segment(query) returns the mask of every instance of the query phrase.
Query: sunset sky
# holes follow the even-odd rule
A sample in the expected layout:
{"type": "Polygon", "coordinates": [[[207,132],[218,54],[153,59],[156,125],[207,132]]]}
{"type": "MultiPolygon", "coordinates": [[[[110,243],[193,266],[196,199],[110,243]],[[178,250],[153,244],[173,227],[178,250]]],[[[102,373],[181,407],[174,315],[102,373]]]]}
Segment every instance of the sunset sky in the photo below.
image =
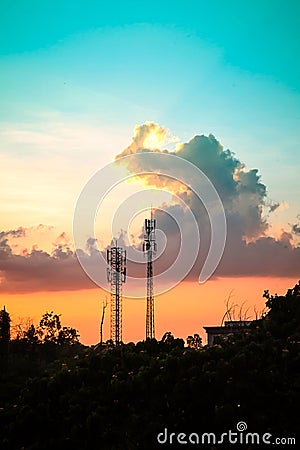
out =
{"type": "MultiPolygon", "coordinates": [[[[214,276],[206,284],[198,285],[200,259],[186,280],[156,299],[156,333],[159,340],[165,331],[172,331],[176,336],[186,338],[188,334],[199,333],[204,337],[203,326],[220,324],[228,296],[253,318],[264,307],[263,290],[283,293],[300,279],[300,151],[300,34],[299,29],[300,5],[297,0],[221,1],[110,2],[73,0],[16,1],[2,3],[0,10],[0,158],[2,169],[0,195],[0,307],[5,304],[14,321],[30,316],[36,322],[47,309],[62,314],[62,323],[78,328],[83,344],[98,343],[102,301],[107,294],[88,279],[75,258],[72,231],[74,210],[80,193],[90,178],[119,155],[140,153],[142,149],[167,151],[193,163],[209,177],[220,195],[227,216],[228,237],[223,258],[214,276]]],[[[142,189],[162,190],[159,180],[135,179],[116,188],[106,200],[98,214],[95,237],[100,249],[106,248],[112,237],[110,230],[113,213],[129,197],[142,189]]],[[[123,319],[123,341],[144,339],[145,299],[124,298],[123,319]]],[[[204,229],[204,250],[208,242],[204,216],[195,199],[188,197],[181,187],[168,185],[172,194],[191,205],[200,228],[204,229]]],[[[158,208],[164,202],[166,211],[179,211],[188,234],[189,223],[181,206],[169,197],[156,192],[146,202],[158,208]]],[[[158,225],[169,231],[170,243],[163,264],[171,258],[177,236],[166,216],[157,214],[158,225]]],[[[131,244],[138,247],[144,212],[133,219],[131,244]]],[[[84,251],[92,260],[95,243],[90,240],[84,251]]],[[[109,339],[109,313],[105,321],[105,339],[109,339]]],[[[133,176],[137,167],[128,167],[133,176]]],[[[159,172],[162,167],[151,167],[159,172]]]]}

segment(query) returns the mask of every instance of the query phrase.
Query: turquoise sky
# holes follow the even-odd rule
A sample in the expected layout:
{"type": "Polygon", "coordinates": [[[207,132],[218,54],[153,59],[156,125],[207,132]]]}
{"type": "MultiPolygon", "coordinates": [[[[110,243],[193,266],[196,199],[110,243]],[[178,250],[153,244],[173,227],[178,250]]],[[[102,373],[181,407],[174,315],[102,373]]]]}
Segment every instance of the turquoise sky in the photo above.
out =
{"type": "MultiPolygon", "coordinates": [[[[23,193],[29,176],[47,193],[53,179],[60,192],[74,191],[77,195],[82,183],[102,164],[109,161],[129,144],[134,126],[150,119],[165,126],[184,142],[196,134],[212,133],[248,167],[258,168],[267,187],[270,199],[285,205],[273,215],[273,223],[288,229],[289,223],[295,223],[300,212],[299,152],[300,132],[300,35],[299,30],[300,2],[296,0],[224,1],[163,1],[159,2],[55,0],[2,2],[0,9],[0,99],[1,162],[6,168],[2,181],[7,194],[18,182],[23,193]]],[[[35,189],[27,189],[33,201],[37,201],[35,189]]],[[[8,194],[0,197],[3,203],[13,200],[8,194]]]]}

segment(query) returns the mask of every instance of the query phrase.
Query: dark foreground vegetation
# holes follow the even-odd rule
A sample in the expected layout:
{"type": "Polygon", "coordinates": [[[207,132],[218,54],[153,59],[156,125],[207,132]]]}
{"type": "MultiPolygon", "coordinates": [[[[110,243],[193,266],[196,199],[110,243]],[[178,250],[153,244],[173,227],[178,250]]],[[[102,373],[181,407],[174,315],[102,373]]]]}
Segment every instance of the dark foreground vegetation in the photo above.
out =
{"type": "Polygon", "coordinates": [[[26,334],[7,343],[8,314],[2,310],[0,320],[1,368],[0,379],[0,448],[24,450],[65,449],[92,450],[176,448],[216,448],[250,449],[260,448],[263,444],[200,444],[158,444],[157,435],[167,429],[169,433],[223,433],[229,430],[237,431],[236,424],[240,421],[247,423],[247,431],[272,434],[271,442],[276,437],[296,437],[296,445],[268,445],[269,448],[297,448],[297,431],[299,427],[300,383],[300,285],[298,284],[284,296],[273,296],[265,292],[267,312],[261,319],[253,322],[253,327],[240,335],[232,335],[210,347],[202,347],[197,339],[189,339],[187,347],[182,339],[176,339],[168,332],[161,341],[151,340],[128,344],[115,348],[109,344],[90,348],[80,344],[75,330],[61,327],[59,317],[50,313],[44,316],[44,329],[29,328],[26,334]]]}

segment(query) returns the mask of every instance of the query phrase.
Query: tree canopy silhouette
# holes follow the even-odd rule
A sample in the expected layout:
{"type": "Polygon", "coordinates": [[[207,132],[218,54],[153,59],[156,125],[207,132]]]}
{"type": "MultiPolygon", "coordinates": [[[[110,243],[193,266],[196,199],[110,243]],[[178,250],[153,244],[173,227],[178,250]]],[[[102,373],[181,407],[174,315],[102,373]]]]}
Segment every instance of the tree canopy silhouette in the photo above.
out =
{"type": "Polygon", "coordinates": [[[275,336],[284,339],[294,339],[300,341],[300,280],[292,289],[288,289],[285,296],[271,295],[268,290],[264,291],[263,297],[267,299],[266,304],[268,310],[264,318],[266,328],[275,336]]]}
{"type": "Polygon", "coordinates": [[[211,346],[202,346],[196,335],[190,337],[188,346],[167,331],[161,340],[149,339],[136,343],[90,347],[80,346],[77,342],[72,345],[59,345],[59,333],[63,328],[57,315],[46,313],[41,320],[42,335],[37,335],[33,330],[21,350],[11,342],[8,371],[0,374],[0,449],[7,450],[23,448],[27,450],[72,449],[77,448],[88,450],[95,448],[120,450],[149,449],[159,448],[156,437],[166,426],[170,432],[226,432],[240,421],[247,422],[248,430],[258,433],[270,433],[274,436],[295,436],[299,426],[296,411],[300,401],[299,380],[300,376],[299,329],[300,300],[298,284],[284,296],[265,294],[268,311],[262,319],[253,322],[253,327],[241,334],[233,335],[211,346]],[[31,336],[39,336],[36,343],[31,336]]]}

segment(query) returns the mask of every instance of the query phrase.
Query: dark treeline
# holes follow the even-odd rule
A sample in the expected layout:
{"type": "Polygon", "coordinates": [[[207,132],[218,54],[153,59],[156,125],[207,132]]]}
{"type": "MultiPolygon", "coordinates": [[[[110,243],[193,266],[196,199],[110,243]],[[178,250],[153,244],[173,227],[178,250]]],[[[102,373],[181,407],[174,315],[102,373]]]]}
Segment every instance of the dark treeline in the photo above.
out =
{"type": "MultiPolygon", "coordinates": [[[[189,337],[188,344],[167,332],[159,342],[155,339],[113,347],[109,342],[102,346],[87,347],[80,344],[76,330],[61,326],[59,316],[46,312],[37,328],[30,327],[16,339],[9,340],[9,313],[1,310],[0,321],[0,449],[8,450],[76,449],[80,450],[109,449],[127,450],[163,448],[168,446],[157,443],[157,435],[166,429],[171,433],[221,433],[235,429],[239,421],[246,422],[248,431],[271,434],[275,437],[295,437],[299,426],[300,382],[300,285],[298,284],[283,296],[272,295],[265,291],[267,311],[262,318],[253,322],[250,330],[218,340],[213,346],[202,346],[199,336],[189,337]]],[[[172,445],[167,448],[229,448],[221,445],[172,445]]],[[[230,448],[249,449],[261,447],[241,444],[230,448]]]]}

